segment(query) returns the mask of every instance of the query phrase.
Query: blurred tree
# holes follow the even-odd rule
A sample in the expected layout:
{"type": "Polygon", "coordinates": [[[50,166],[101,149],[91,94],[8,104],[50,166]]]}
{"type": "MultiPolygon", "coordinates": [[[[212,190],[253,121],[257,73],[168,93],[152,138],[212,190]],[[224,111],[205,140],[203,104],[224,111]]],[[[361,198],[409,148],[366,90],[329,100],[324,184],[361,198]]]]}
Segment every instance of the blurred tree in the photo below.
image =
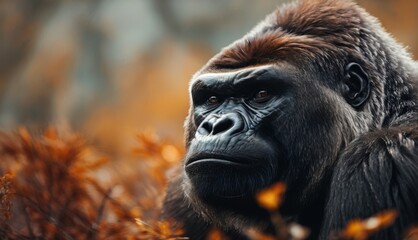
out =
{"type": "Polygon", "coordinates": [[[0,70],[0,94],[2,94],[5,88],[5,86],[10,80],[11,76],[21,64],[30,51],[33,42],[39,29],[39,22],[42,17],[54,4],[47,0],[38,0],[34,1],[26,0],[18,0],[12,1],[2,0],[0,3],[0,70]]]}

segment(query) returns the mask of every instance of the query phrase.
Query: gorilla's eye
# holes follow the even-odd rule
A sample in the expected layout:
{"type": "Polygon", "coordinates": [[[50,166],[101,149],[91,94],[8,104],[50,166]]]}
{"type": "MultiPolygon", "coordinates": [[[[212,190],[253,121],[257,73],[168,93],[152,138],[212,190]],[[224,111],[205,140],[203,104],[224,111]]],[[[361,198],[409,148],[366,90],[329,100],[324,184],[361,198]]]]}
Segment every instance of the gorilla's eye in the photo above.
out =
{"type": "Polygon", "coordinates": [[[218,97],[216,96],[212,96],[207,99],[207,103],[211,105],[216,104],[218,104],[220,101],[218,97]]]}
{"type": "Polygon", "coordinates": [[[261,91],[258,91],[255,95],[253,99],[256,103],[264,103],[268,101],[269,99],[270,101],[271,95],[268,91],[264,90],[259,90],[261,91]]]}

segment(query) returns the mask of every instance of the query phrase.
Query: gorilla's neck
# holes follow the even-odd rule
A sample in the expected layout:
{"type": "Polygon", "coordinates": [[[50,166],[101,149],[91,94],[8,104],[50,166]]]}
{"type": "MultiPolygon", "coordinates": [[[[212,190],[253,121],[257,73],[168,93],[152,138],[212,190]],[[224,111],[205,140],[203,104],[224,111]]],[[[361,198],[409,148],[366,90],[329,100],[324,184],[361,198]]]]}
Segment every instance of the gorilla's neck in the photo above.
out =
{"type": "Polygon", "coordinates": [[[287,192],[287,196],[280,209],[280,213],[284,218],[287,223],[296,223],[302,225],[310,230],[309,240],[317,239],[322,225],[324,215],[324,211],[326,204],[328,200],[332,172],[328,172],[323,178],[313,192],[312,190],[305,199],[301,200],[299,196],[301,196],[299,189],[292,191],[291,189],[287,192]]]}

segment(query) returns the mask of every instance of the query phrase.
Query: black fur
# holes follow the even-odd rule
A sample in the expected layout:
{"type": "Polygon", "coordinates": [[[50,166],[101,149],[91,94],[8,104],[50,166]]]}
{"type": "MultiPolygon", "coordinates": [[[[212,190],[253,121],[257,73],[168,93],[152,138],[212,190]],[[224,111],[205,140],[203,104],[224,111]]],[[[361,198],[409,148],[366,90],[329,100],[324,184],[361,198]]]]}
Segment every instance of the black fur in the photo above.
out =
{"type": "Polygon", "coordinates": [[[331,232],[341,230],[352,218],[365,218],[384,210],[395,209],[399,215],[394,225],[372,236],[373,239],[401,239],[406,228],[418,221],[418,65],[405,50],[384,31],[377,20],[351,1],[343,0],[303,0],[278,9],[241,39],[226,47],[193,77],[191,85],[191,106],[185,127],[187,154],[181,170],[169,187],[163,213],[163,218],[171,218],[185,225],[186,235],[193,239],[203,239],[213,227],[220,228],[233,239],[246,239],[242,229],[254,227],[267,232],[272,232],[269,214],[255,202],[254,196],[257,191],[278,181],[286,182],[287,190],[280,212],[288,221],[295,221],[312,229],[310,239],[327,239],[331,232]]]}

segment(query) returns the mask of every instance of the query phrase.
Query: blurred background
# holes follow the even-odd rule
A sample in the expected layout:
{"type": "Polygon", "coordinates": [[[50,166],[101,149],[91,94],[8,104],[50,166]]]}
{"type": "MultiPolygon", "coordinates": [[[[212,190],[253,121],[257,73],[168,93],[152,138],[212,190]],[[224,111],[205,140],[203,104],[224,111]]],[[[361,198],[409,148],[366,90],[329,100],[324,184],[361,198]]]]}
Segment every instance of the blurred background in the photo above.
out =
{"type": "MultiPolygon", "coordinates": [[[[188,82],[195,72],[223,47],[242,36],[278,6],[288,0],[39,0],[0,0],[0,193],[16,193],[13,198],[0,194],[0,235],[8,233],[11,238],[41,236],[46,239],[94,239],[91,234],[98,232],[98,239],[106,239],[110,236],[135,236],[141,238],[168,230],[166,225],[157,225],[161,231],[149,228],[142,220],[148,223],[158,219],[168,175],[181,159],[183,154],[183,122],[188,110],[188,82]],[[41,137],[31,136],[23,127],[38,133],[51,126],[57,130],[49,128],[41,137]],[[4,135],[3,131],[19,132],[18,137],[4,135]],[[82,139],[65,135],[76,132],[82,134],[82,139]],[[50,221],[59,215],[63,224],[50,221]],[[15,178],[12,191],[7,182],[15,178]],[[14,203],[3,207],[12,198],[14,203]],[[105,201],[110,202],[104,211],[105,201]]],[[[418,54],[418,0],[358,0],[359,4],[380,19],[384,27],[399,41],[409,48],[416,58],[418,54]]]]}
{"type": "MultiPolygon", "coordinates": [[[[127,0],[119,1],[99,0],[0,0],[0,129],[12,130],[18,127],[41,128],[52,125],[62,129],[80,132],[108,153],[117,154],[127,150],[134,134],[145,129],[150,129],[181,144],[183,134],[182,124],[188,107],[188,80],[213,54],[247,32],[285,0],[261,0],[256,2],[249,0],[127,0]]],[[[399,41],[409,48],[414,55],[418,57],[418,0],[362,0],[358,3],[380,19],[385,28],[399,41]]]]}

